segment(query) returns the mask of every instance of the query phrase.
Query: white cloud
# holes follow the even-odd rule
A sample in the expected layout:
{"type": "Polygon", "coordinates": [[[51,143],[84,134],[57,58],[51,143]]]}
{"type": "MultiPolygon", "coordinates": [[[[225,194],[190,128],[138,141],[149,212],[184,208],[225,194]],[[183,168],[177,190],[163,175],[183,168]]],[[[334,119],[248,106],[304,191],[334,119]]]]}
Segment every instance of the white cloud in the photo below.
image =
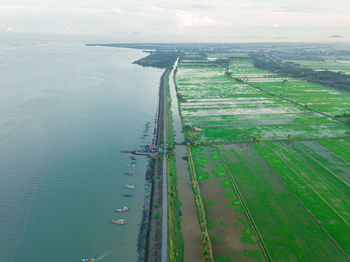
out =
{"type": "Polygon", "coordinates": [[[117,7],[115,7],[111,8],[112,11],[118,14],[123,14],[124,13],[121,9],[117,7]]]}
{"type": "Polygon", "coordinates": [[[196,27],[217,26],[231,26],[233,25],[229,22],[220,20],[215,20],[206,16],[203,16],[192,12],[180,10],[176,10],[177,22],[177,26],[180,27],[196,27]]]}
{"type": "Polygon", "coordinates": [[[73,32],[71,27],[70,26],[66,26],[58,30],[56,30],[56,33],[61,34],[71,34],[75,33],[73,32]]]}
{"type": "MultiPolygon", "coordinates": [[[[89,14],[104,14],[109,13],[108,9],[96,8],[76,7],[52,7],[44,6],[20,5],[17,5],[13,6],[1,6],[2,11],[6,11],[6,8],[8,11],[33,12],[45,12],[43,13],[52,12],[59,12],[89,14]]],[[[116,8],[111,9],[115,12],[116,8]]]]}
{"type": "Polygon", "coordinates": [[[0,32],[11,33],[17,33],[22,32],[18,29],[16,29],[10,26],[4,25],[5,24],[0,24],[0,32]]]}

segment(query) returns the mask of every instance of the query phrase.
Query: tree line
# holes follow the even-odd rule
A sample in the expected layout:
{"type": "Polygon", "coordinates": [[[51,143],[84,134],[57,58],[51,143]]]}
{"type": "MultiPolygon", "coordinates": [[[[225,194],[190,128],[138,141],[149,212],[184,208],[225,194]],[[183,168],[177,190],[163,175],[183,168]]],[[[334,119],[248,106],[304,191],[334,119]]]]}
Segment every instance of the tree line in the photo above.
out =
{"type": "Polygon", "coordinates": [[[324,71],[314,71],[313,69],[307,68],[295,63],[291,62],[285,62],[276,56],[272,56],[265,52],[260,52],[258,53],[250,53],[250,56],[253,62],[254,66],[260,69],[265,70],[281,75],[290,77],[301,78],[307,81],[314,83],[319,84],[337,89],[345,90],[350,92],[350,75],[344,74],[340,72],[324,71]]]}

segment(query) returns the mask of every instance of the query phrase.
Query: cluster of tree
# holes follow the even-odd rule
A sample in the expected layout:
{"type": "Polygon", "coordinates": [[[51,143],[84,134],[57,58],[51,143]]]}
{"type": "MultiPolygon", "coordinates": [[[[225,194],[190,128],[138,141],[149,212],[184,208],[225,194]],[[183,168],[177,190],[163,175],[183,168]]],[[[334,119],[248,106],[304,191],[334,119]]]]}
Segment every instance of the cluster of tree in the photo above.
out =
{"type": "Polygon", "coordinates": [[[341,115],[335,115],[336,118],[341,118],[350,117],[350,113],[345,113],[341,115]]]}
{"type": "Polygon", "coordinates": [[[151,51],[149,55],[145,57],[134,62],[133,63],[143,66],[147,66],[161,68],[171,68],[174,64],[175,61],[178,57],[183,55],[183,53],[175,51],[151,51]]]}
{"type": "Polygon", "coordinates": [[[341,115],[335,115],[335,118],[347,118],[349,119],[345,119],[345,123],[350,125],[350,113],[345,113],[341,115]]]}
{"type": "Polygon", "coordinates": [[[280,75],[298,78],[301,78],[307,81],[323,85],[334,88],[350,91],[350,75],[347,75],[340,72],[322,71],[315,71],[311,69],[302,67],[303,66],[290,62],[285,62],[276,56],[271,55],[265,52],[260,52],[258,53],[251,53],[250,56],[254,64],[254,66],[260,69],[270,71],[280,75]]]}
{"type": "Polygon", "coordinates": [[[168,160],[173,159],[171,158],[175,158],[176,154],[175,153],[175,146],[173,145],[168,145],[167,150],[166,156],[168,160]]]}
{"type": "Polygon", "coordinates": [[[186,133],[186,137],[187,137],[189,142],[194,145],[199,145],[201,141],[201,137],[200,132],[201,131],[193,129],[192,126],[185,125],[184,128],[184,132],[186,133]]]}

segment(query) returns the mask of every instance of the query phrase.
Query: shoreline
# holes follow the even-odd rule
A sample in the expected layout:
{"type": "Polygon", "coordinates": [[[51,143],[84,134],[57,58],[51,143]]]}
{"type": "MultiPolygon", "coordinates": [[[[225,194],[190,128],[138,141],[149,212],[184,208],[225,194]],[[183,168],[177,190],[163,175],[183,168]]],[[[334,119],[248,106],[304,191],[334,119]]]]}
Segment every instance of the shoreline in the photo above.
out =
{"type": "MultiPolygon", "coordinates": [[[[146,244],[145,255],[145,261],[154,262],[161,260],[162,236],[161,212],[162,210],[162,177],[163,173],[162,168],[162,162],[158,161],[158,157],[150,160],[150,165],[149,174],[151,181],[151,187],[149,209],[146,244]]],[[[165,84],[166,77],[171,69],[167,68],[162,75],[160,79],[159,90],[159,95],[158,108],[156,116],[156,123],[154,133],[154,143],[159,145],[162,140],[162,136],[164,128],[164,106],[165,84]]]]}

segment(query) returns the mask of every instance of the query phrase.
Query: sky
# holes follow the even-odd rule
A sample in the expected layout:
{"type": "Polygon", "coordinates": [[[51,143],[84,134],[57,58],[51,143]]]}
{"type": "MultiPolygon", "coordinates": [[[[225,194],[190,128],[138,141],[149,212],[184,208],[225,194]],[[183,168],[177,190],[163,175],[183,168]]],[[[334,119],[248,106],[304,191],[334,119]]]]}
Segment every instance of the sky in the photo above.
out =
{"type": "Polygon", "coordinates": [[[350,0],[175,0],[73,0],[0,0],[0,39],[15,38],[69,39],[71,38],[94,42],[99,41],[128,42],[234,42],[315,41],[350,41],[350,0]],[[339,35],[343,38],[328,38],[332,35],[339,35]]]}

